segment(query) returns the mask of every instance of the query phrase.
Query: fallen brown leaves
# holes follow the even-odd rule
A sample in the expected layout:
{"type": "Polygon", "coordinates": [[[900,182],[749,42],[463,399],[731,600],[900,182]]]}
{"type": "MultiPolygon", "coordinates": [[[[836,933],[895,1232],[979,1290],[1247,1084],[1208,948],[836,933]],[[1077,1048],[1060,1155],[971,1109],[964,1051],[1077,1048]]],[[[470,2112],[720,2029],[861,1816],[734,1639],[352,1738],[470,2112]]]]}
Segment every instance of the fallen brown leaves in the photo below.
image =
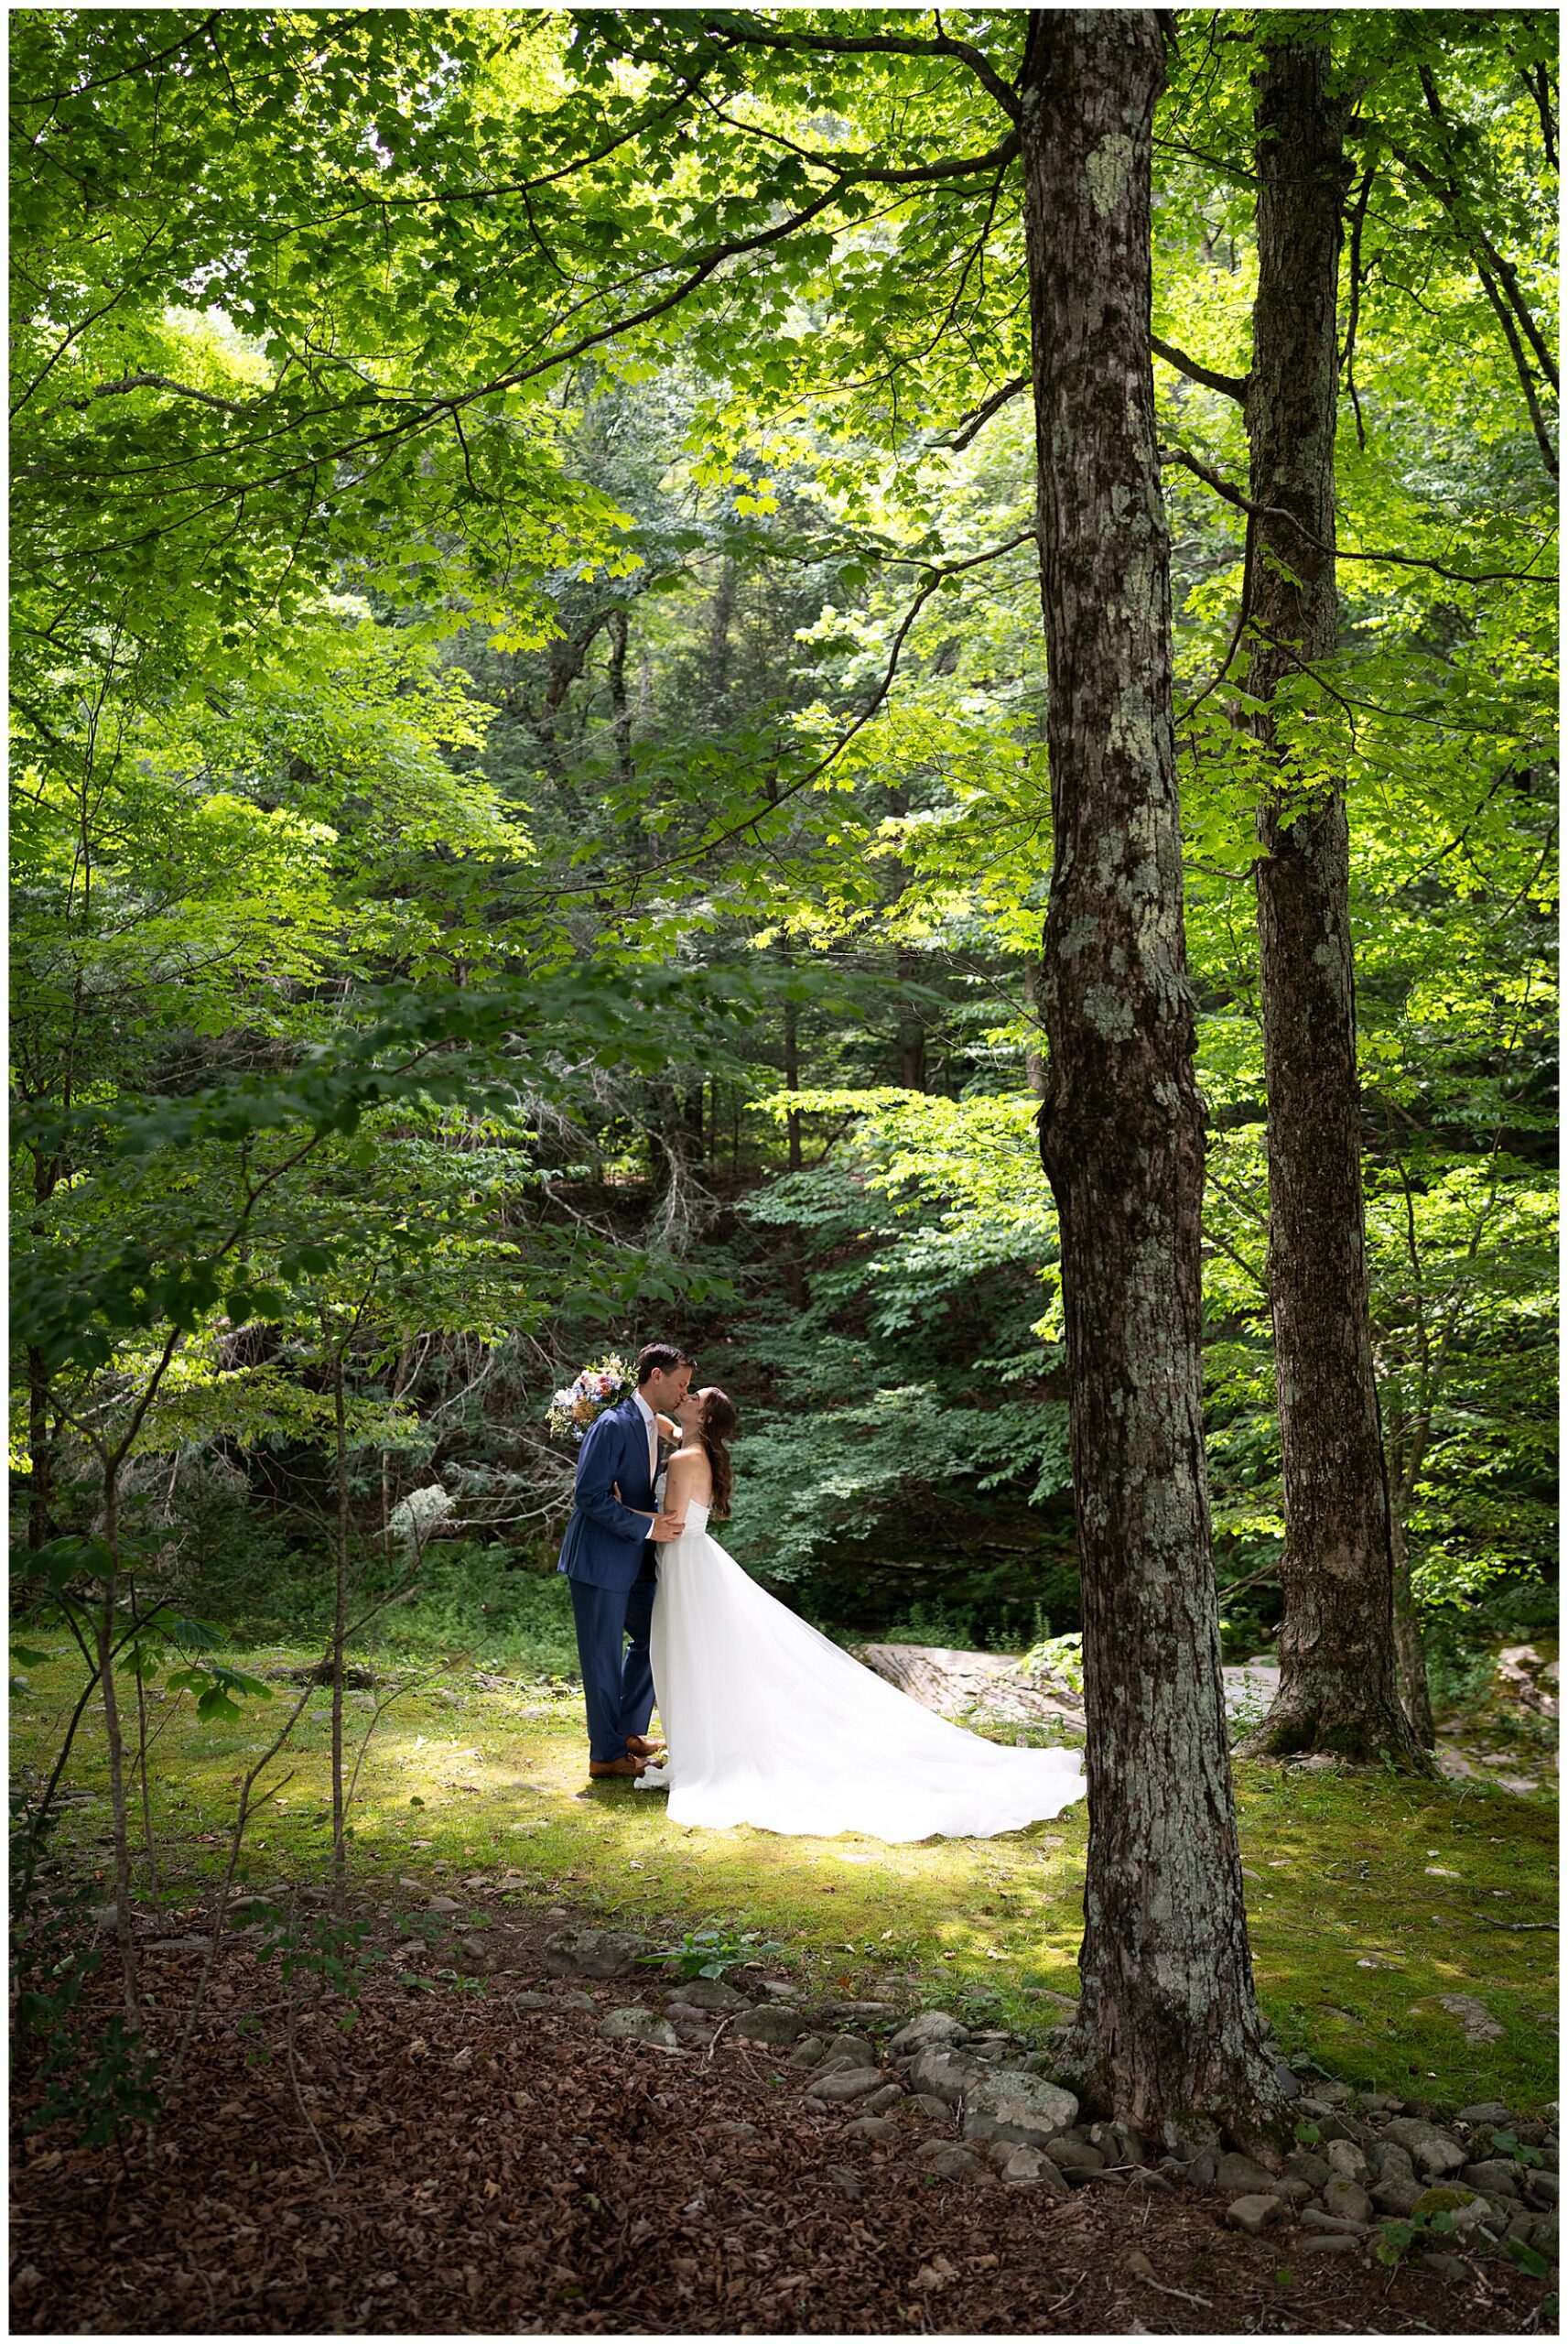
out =
{"type": "MultiPolygon", "coordinates": [[[[297,2024],[295,2097],[272,2013],[247,2037],[237,2015],[270,2004],[276,1980],[235,1949],[221,1961],[235,2000],[207,2024],[179,2100],[168,2111],[152,2162],[36,2139],[19,2150],[12,2235],[13,2325],[17,2333],[828,2333],[1523,2332],[1539,2319],[1540,2289],[1494,2264],[1456,2288],[1428,2273],[1303,2257],[1286,2235],[1253,2242],[1223,2229],[1220,2200],[1096,2185],[1057,2206],[1035,2190],[932,2179],[908,2162],[915,2135],[879,2144],[847,2134],[847,2113],[814,2112],[793,2078],[755,2046],[672,2053],[598,2039],[597,2018],[632,1991],[599,1987],[595,2010],[511,2011],[508,1986],[409,1994],[390,1984],[367,1994],[348,2031],[341,2004],[311,2011],[297,2024]],[[334,2170],[329,2181],[299,2100],[334,2170]]],[[[160,1999],[178,2003],[194,1964],[169,1954],[157,1967],[160,1999]]]]}

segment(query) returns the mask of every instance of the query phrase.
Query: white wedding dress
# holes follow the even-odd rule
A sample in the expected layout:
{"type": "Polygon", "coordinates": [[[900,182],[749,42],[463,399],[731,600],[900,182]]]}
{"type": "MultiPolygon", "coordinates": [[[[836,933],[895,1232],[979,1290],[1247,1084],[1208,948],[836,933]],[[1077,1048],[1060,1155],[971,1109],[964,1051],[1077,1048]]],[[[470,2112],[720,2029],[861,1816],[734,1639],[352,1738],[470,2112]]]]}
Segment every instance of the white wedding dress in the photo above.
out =
{"type": "Polygon", "coordinates": [[[930,1712],[877,1676],[764,1591],[708,1532],[708,1506],[690,1503],[682,1537],[661,1546],[650,1644],[655,1695],[668,1749],[667,1761],[639,1777],[639,1789],[669,1789],[669,1817],[679,1824],[719,1827],[744,1824],[791,1836],[864,1835],[888,1841],[994,1835],[1056,1816],[1087,1788],[1076,1752],[1000,1747],[930,1712]]]}

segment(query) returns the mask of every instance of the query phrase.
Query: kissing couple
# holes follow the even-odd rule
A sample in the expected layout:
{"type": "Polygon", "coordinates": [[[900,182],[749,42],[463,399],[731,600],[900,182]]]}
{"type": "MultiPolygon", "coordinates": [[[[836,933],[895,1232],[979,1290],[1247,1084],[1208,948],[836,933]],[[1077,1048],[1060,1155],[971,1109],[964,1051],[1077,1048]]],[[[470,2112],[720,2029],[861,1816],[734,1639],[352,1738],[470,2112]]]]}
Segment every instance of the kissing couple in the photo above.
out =
{"type": "Polygon", "coordinates": [[[858,1833],[889,1841],[994,1835],[1053,1818],[1087,1791],[1076,1751],[1004,1748],[938,1717],[871,1671],[773,1597],[709,1535],[708,1523],[728,1517],[733,1476],[728,1442],[738,1420],[732,1402],[714,1385],[692,1390],[693,1364],[676,1345],[654,1340],[638,1354],[635,1394],[596,1417],[581,1440],[570,1520],[557,1567],[568,1578],[588,1714],[590,1776],[668,1792],[670,1818],[684,1825],[720,1828],[744,1824],[795,1837],[858,1833]],[[656,1699],[668,1753],[647,1737],[656,1699]],[[661,1429],[678,1442],[660,1480],[661,1429]]]}

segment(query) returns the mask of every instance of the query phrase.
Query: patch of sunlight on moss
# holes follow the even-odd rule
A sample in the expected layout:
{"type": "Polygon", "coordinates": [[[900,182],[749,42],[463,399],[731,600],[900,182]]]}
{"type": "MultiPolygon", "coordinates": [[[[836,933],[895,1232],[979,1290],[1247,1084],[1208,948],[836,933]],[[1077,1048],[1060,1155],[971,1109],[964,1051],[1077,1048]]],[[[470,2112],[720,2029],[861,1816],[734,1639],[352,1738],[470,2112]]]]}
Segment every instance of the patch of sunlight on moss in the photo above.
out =
{"type": "MultiPolygon", "coordinates": [[[[804,1976],[872,1994],[897,1970],[932,1997],[994,1996],[1018,2026],[1044,2029],[1057,2014],[1031,1993],[1076,1993],[1087,1823],[1081,1807],[1045,1829],[994,1840],[891,1847],[865,1839],[790,1840],[742,1829],[714,1834],[672,1825],[662,1800],[616,1787],[586,1795],[581,1709],[533,1693],[478,1694],[453,1669],[449,1704],[430,1687],[399,1704],[374,1731],[353,1811],[360,1871],[499,1868],[527,1882],[518,1899],[572,1900],[633,1925],[729,1923],[775,1937],[804,1976]]],[[[1497,1889],[1513,1919],[1556,1916],[1554,1803],[1513,1799],[1492,1785],[1412,1785],[1396,1778],[1307,1775],[1249,1763],[1236,1768],[1242,1852],[1249,1868],[1249,1927],[1260,1994],[1288,2047],[1312,2050],[1354,2082],[1454,2105],[1498,2096],[1525,2110],[1555,2096],[1554,2041],[1538,2015],[1555,2007],[1554,1937],[1509,1935],[1483,1908],[1497,1889]],[[1507,2029],[1497,2046],[1468,2046],[1457,2024],[1421,2004],[1444,1990],[1478,1993],[1507,2029]],[[1457,1878],[1427,1878],[1433,1848],[1457,1878]],[[1400,1967],[1358,1968],[1369,1953],[1400,1967]]],[[[199,1726],[187,1703],[168,1722],[158,1744],[153,1805],[168,1866],[187,1893],[222,1863],[236,1783],[287,1713],[281,1698],[225,1726],[199,1726]]],[[[245,1877],[320,1876],[329,1781],[324,1691],[271,1779],[293,1767],[287,1808],[265,1807],[241,1868],[245,1877]]],[[[103,1870],[107,1820],[101,1724],[92,1720],[68,1772],[70,1783],[101,1797],[63,1819],[62,1838],[103,1870]]],[[[33,1696],[12,1706],[16,1758],[36,1764],[78,1678],[65,1659],[33,1671],[33,1696]]],[[[237,1662],[254,1670],[313,1655],[271,1645],[237,1662]]],[[[350,1751],[356,1749],[369,1714],[349,1708],[350,1751]]]]}

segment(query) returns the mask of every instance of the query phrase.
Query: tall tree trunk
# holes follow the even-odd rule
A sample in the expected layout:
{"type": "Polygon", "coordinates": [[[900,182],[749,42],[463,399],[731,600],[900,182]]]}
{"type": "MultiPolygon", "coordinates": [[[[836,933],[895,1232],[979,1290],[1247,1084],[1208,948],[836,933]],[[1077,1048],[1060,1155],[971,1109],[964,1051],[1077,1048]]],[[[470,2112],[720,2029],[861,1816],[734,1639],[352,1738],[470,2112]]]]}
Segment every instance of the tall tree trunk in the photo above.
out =
{"type": "Polygon", "coordinates": [[[53,1442],[49,1422],[50,1383],[42,1351],[29,1344],[26,1352],[28,1403],[27,1439],[29,1465],[27,1529],[27,1546],[35,1551],[48,1544],[54,1535],[53,1442]]]}
{"type": "Polygon", "coordinates": [[[1435,1733],[1420,1612],[1413,1594],[1410,1557],[1402,1520],[1396,1508],[1390,1522],[1394,1573],[1394,1608],[1398,1687],[1402,1709],[1420,1744],[1429,1752],[1435,1746],[1435,1733]]]}
{"type": "Polygon", "coordinates": [[[95,1635],[98,1680],[103,1697],[109,1780],[114,1860],[115,1928],[122,1970],[122,1997],[127,2033],[138,2036],[142,2029],[137,1953],[133,1915],[133,1889],[124,1745],[114,1664],[120,1576],[119,1476],[122,1461],[117,1455],[105,1467],[103,1480],[103,1540],[110,1562],[96,1605],[95,1635]]]}
{"type": "Polygon", "coordinates": [[[332,1892],[334,1907],[341,1915],[347,1900],[346,1815],[343,1756],[343,1679],[349,1581],[350,1506],[349,1501],[343,1356],[341,1349],[334,1362],[334,1463],[335,1467],[334,1552],[334,1606],[330,1652],[331,1677],[330,1754],[332,1825],[332,1892]]]}
{"type": "Polygon", "coordinates": [[[1344,103],[1330,94],[1326,28],[1291,16],[1261,21],[1265,59],[1257,81],[1259,282],[1248,405],[1251,499],[1269,511],[1255,521],[1249,691],[1267,707],[1253,721],[1277,776],[1259,816],[1258,906],[1270,1183],[1270,1264],[1286,1525],[1280,1692],[1245,1746],[1250,1755],[1322,1750],[1423,1769],[1427,1763],[1399,1703],[1389,1509],[1372,1355],[1362,1192],[1346,816],[1342,790],[1317,774],[1303,792],[1290,726],[1276,720],[1276,695],[1336,650],[1338,616],[1334,554],[1337,269],[1347,176],[1343,149],[1344,103]]]}
{"type": "Polygon", "coordinates": [[[629,635],[629,615],[624,606],[619,606],[611,613],[608,623],[611,646],[607,675],[612,711],[612,730],[618,772],[622,782],[629,784],[635,776],[632,745],[632,725],[626,682],[626,660],[629,635]]]}
{"type": "Polygon", "coordinates": [[[1089,1832],[1080,2010],[1066,2053],[1088,2102],[1146,2132],[1185,2112],[1205,2111],[1235,2139],[1260,2143],[1280,2100],[1254,1999],[1226,1731],[1201,1405],[1200,1253],[1204,1114],[1193,1075],[1194,1013],[1184,959],[1182,861],[1172,707],[1168,534],[1159,483],[1151,352],[1151,129],[1163,71],[1159,16],[1141,10],[1033,12],[1021,90],[1054,850],[1040,993],[1049,1046],[1040,1147],[1059,1211],[1084,1620],[1089,1832]]]}

